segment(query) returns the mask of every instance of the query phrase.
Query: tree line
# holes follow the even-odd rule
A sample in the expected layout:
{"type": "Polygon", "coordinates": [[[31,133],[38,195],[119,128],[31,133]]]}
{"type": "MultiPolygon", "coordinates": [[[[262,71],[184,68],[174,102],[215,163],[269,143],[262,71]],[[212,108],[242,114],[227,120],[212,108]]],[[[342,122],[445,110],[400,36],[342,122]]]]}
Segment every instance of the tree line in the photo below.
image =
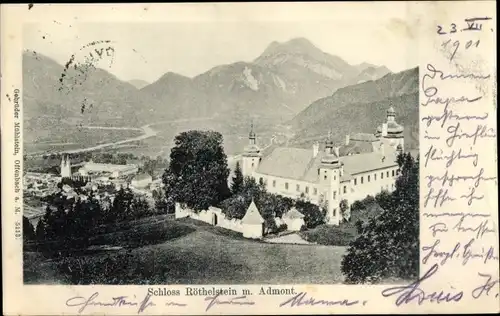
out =
{"type": "Polygon", "coordinates": [[[34,228],[26,217],[23,217],[25,246],[46,253],[59,252],[63,253],[67,250],[84,248],[90,245],[90,239],[93,235],[97,227],[122,221],[133,220],[157,214],[144,198],[135,196],[131,190],[122,188],[115,195],[113,200],[98,200],[95,195],[91,192],[86,195],[87,199],[69,198],[62,193],[58,193],[52,197],[50,204],[46,208],[45,213],[34,228]]]}

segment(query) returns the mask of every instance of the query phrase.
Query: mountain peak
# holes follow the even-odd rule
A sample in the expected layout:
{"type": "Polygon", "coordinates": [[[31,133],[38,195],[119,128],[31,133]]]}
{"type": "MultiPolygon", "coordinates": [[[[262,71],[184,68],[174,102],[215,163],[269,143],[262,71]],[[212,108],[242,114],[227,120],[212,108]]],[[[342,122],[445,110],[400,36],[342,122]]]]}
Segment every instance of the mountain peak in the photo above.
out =
{"type": "Polygon", "coordinates": [[[313,56],[317,56],[319,54],[323,54],[323,52],[307,39],[302,37],[294,38],[284,42],[280,42],[274,41],[268,45],[268,46],[259,58],[262,58],[282,53],[297,54],[301,54],[313,56]]]}

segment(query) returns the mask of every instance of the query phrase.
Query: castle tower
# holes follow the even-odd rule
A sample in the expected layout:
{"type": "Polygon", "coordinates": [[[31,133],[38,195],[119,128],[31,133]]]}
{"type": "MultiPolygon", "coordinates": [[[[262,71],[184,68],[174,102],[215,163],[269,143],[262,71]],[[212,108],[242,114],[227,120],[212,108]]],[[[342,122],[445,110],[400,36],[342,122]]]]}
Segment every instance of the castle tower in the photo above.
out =
{"type": "Polygon", "coordinates": [[[387,113],[387,118],[386,122],[379,126],[376,133],[377,137],[384,143],[386,144],[386,148],[391,148],[396,151],[398,145],[404,146],[404,127],[397,123],[395,118],[396,114],[394,109],[391,105],[386,113],[387,113]]]}
{"type": "Polygon", "coordinates": [[[261,158],[261,150],[256,142],[256,135],[253,129],[253,122],[251,128],[249,135],[249,144],[245,147],[244,152],[242,155],[242,161],[241,165],[243,176],[253,176],[253,172],[258,168],[261,158]]]}
{"type": "Polygon", "coordinates": [[[71,177],[71,163],[68,155],[64,155],[63,153],[61,164],[61,177],[63,178],[67,178],[71,177]]]}
{"type": "Polygon", "coordinates": [[[393,107],[391,106],[387,111],[387,122],[394,122],[395,120],[395,111],[393,107]]]}
{"type": "Polygon", "coordinates": [[[335,147],[329,135],[329,136],[325,144],[325,149],[324,156],[322,157],[319,169],[319,176],[320,192],[323,196],[327,211],[327,223],[334,225],[339,225],[341,216],[339,207],[341,194],[340,189],[340,180],[342,169],[342,164],[339,159],[339,152],[338,147],[335,147]]]}

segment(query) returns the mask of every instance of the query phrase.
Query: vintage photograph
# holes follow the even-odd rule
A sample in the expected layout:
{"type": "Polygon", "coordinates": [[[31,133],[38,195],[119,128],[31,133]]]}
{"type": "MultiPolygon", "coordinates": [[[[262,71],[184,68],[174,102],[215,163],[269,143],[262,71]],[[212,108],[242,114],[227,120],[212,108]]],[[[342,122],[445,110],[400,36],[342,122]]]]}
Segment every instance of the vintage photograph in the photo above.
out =
{"type": "Polygon", "coordinates": [[[22,80],[23,120],[23,284],[59,285],[252,284],[379,284],[412,283],[419,275],[419,71],[410,36],[404,35],[404,23],[392,18],[354,21],[250,22],[90,23],[68,22],[24,23],[23,32],[22,80]]]}

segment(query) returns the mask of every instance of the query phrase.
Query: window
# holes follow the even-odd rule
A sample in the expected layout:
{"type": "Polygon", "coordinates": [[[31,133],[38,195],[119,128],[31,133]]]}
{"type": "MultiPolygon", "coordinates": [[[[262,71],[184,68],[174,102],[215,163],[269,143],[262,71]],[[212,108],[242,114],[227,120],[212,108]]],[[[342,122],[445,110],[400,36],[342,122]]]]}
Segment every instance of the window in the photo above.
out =
{"type": "Polygon", "coordinates": [[[361,178],[361,184],[363,184],[364,183],[363,178],[362,176],[361,178]]]}
{"type": "Polygon", "coordinates": [[[314,188],[313,194],[316,195],[317,195],[317,188],[314,188]]]}
{"type": "Polygon", "coordinates": [[[327,175],[325,173],[324,178],[324,180],[327,180],[327,175]]]}
{"type": "Polygon", "coordinates": [[[336,199],[337,195],[337,192],[335,191],[333,191],[333,199],[336,199]]]}
{"type": "Polygon", "coordinates": [[[347,193],[347,188],[345,185],[343,188],[343,192],[344,194],[347,193]]]}
{"type": "Polygon", "coordinates": [[[309,187],[306,186],[305,189],[305,193],[308,194],[309,192],[309,187]]]}
{"type": "Polygon", "coordinates": [[[354,185],[357,185],[357,179],[355,177],[354,181],[354,185]]]}
{"type": "Polygon", "coordinates": [[[318,169],[318,177],[320,174],[320,169],[318,169]]]}
{"type": "Polygon", "coordinates": [[[336,176],[334,174],[334,180],[336,180],[336,176]]]}
{"type": "Polygon", "coordinates": [[[370,181],[370,175],[368,175],[367,180],[369,183],[370,181]]]}
{"type": "Polygon", "coordinates": [[[289,188],[287,181],[285,184],[285,189],[288,190],[288,186],[289,188]]]}
{"type": "Polygon", "coordinates": [[[254,167],[254,163],[252,163],[251,165],[252,169],[254,167]]]}
{"type": "Polygon", "coordinates": [[[337,209],[335,208],[333,211],[333,216],[336,216],[337,209]]]}
{"type": "Polygon", "coordinates": [[[272,185],[274,187],[276,187],[276,180],[273,180],[272,185]]]}
{"type": "Polygon", "coordinates": [[[262,184],[264,183],[264,181],[262,177],[259,178],[259,183],[262,184]]]}
{"type": "Polygon", "coordinates": [[[382,171],[381,173],[381,179],[385,178],[384,177],[384,175],[382,171]]]}
{"type": "Polygon", "coordinates": [[[395,174],[395,170],[392,170],[392,175],[394,178],[395,174]]]}
{"type": "Polygon", "coordinates": [[[296,186],[296,191],[300,191],[300,186],[298,183],[296,186]]]}
{"type": "Polygon", "coordinates": [[[389,171],[387,171],[386,174],[387,177],[389,177],[389,171]]]}

